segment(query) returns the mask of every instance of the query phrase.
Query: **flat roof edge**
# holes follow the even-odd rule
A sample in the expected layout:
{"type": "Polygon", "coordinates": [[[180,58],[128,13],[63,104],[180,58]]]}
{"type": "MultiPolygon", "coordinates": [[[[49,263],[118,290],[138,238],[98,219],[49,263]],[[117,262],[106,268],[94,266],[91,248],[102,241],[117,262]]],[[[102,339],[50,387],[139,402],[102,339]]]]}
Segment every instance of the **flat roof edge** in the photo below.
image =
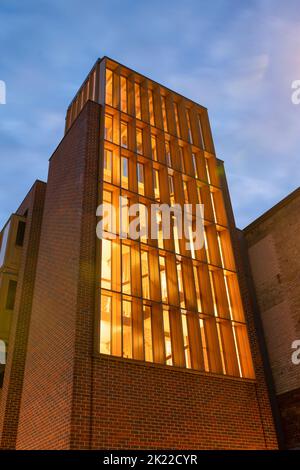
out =
{"type": "Polygon", "coordinates": [[[300,187],[298,187],[284,198],[277,203],[252,222],[247,226],[243,229],[243,232],[249,232],[255,227],[273,215],[278,211],[284,207],[290,202],[299,196],[300,196],[300,187]]]}

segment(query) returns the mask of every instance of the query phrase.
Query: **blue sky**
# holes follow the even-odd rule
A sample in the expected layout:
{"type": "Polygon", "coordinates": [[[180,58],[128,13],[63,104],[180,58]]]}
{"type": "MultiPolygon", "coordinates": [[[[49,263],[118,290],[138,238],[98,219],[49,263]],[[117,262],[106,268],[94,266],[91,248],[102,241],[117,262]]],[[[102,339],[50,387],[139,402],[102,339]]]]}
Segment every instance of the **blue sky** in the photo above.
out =
{"type": "Polygon", "coordinates": [[[97,58],[107,55],[200,103],[208,108],[218,157],[225,161],[226,168],[237,225],[242,228],[298,186],[300,179],[300,107],[291,103],[291,82],[300,78],[300,8],[298,0],[249,0],[245,2],[234,0],[143,1],[113,0],[28,0],[24,2],[13,0],[0,0],[0,80],[5,80],[7,87],[7,105],[0,105],[0,227],[17,207],[36,178],[47,179],[48,159],[63,136],[65,111],[73,96],[97,58]]]}

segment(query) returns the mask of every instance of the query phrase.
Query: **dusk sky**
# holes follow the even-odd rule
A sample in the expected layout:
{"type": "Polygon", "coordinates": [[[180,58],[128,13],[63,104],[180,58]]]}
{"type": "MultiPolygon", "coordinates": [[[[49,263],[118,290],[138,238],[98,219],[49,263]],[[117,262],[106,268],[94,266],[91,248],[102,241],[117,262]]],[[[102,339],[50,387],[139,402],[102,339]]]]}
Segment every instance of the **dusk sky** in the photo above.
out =
{"type": "Polygon", "coordinates": [[[212,2],[197,0],[178,1],[78,0],[0,0],[0,80],[5,81],[7,88],[7,105],[0,105],[0,227],[18,206],[35,179],[47,180],[48,160],[63,136],[65,113],[68,105],[97,58],[106,55],[190,98],[208,108],[217,154],[225,164],[237,225],[242,228],[300,185],[300,105],[291,104],[292,82],[300,78],[300,5],[298,0],[268,0],[252,1],[216,0],[212,2]]]}

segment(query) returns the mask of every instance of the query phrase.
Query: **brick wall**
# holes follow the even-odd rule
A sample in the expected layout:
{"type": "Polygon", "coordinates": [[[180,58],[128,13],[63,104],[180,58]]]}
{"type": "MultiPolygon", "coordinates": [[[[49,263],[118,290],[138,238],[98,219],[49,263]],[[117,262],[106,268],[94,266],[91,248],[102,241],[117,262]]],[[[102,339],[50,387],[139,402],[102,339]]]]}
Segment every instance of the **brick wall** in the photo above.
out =
{"type": "Polygon", "coordinates": [[[260,324],[255,316],[255,299],[251,288],[252,286],[248,279],[248,274],[247,255],[244,251],[243,242],[240,231],[236,229],[234,217],[223,163],[219,162],[219,171],[222,183],[223,190],[225,197],[225,203],[236,263],[238,276],[247,324],[256,377],[256,392],[261,414],[261,418],[268,448],[272,448],[278,446],[278,433],[280,433],[280,429],[276,429],[275,424],[277,411],[275,402],[272,407],[272,385],[267,378],[269,370],[269,366],[264,346],[264,339],[260,330],[260,324]]]}
{"type": "Polygon", "coordinates": [[[27,347],[28,335],[30,324],[32,301],[35,279],[41,228],[46,184],[37,180],[17,211],[18,215],[23,215],[27,212],[26,225],[26,229],[18,280],[15,305],[10,335],[7,361],[0,405],[0,448],[5,449],[15,449],[23,382],[27,347]]]}
{"type": "Polygon", "coordinates": [[[300,250],[298,233],[300,229],[300,190],[297,190],[275,207],[266,215],[256,221],[245,230],[245,238],[248,248],[251,270],[267,345],[269,357],[281,414],[286,443],[287,447],[294,447],[296,442],[300,447],[299,430],[299,424],[300,403],[299,399],[300,381],[300,366],[292,365],[291,358],[292,353],[291,344],[296,339],[300,339],[300,285],[299,281],[300,263],[299,254],[300,250]]]}
{"type": "MultiPolygon", "coordinates": [[[[19,428],[18,433],[17,448],[41,448],[66,449],[71,447],[71,429],[73,420],[79,420],[79,431],[83,441],[85,430],[83,422],[89,418],[89,408],[84,405],[85,398],[91,394],[89,372],[92,352],[86,344],[88,351],[84,350],[82,363],[77,362],[82,336],[81,328],[88,330],[88,318],[92,315],[88,305],[93,297],[90,291],[85,291],[84,276],[94,269],[94,258],[91,267],[84,255],[84,249],[89,250],[90,246],[82,247],[81,241],[83,225],[93,236],[93,243],[95,243],[94,231],[87,227],[86,201],[91,199],[94,210],[96,202],[96,196],[99,129],[99,106],[89,101],[53,155],[50,162],[43,224],[32,313],[19,428]],[[82,398],[80,410],[76,406],[77,392],[82,398]],[[87,183],[92,174],[93,186],[91,195],[87,183]],[[84,301],[86,311],[79,309],[84,301]],[[90,161],[94,162],[94,167],[90,168],[90,161]]],[[[90,328],[86,333],[90,345],[92,332],[90,328]]],[[[94,227],[96,217],[93,209],[93,219],[94,227]]]]}
{"type": "Polygon", "coordinates": [[[300,448],[300,388],[285,393],[278,396],[278,401],[282,419],[282,423],[283,431],[286,443],[288,448],[300,448]]]}
{"type": "Polygon", "coordinates": [[[257,401],[256,386],[250,381],[210,375],[202,373],[160,366],[134,363],[131,361],[102,356],[94,359],[92,426],[93,433],[92,448],[126,448],[222,449],[238,449],[243,448],[258,449],[276,446],[276,442],[268,432],[264,435],[260,407],[257,401]]]}

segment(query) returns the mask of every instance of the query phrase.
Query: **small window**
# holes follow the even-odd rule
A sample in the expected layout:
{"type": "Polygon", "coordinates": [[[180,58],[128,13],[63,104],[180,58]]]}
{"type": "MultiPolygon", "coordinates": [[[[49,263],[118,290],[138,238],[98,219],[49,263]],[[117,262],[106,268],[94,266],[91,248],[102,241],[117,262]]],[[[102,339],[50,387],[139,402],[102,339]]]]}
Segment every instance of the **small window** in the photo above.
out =
{"type": "Polygon", "coordinates": [[[171,154],[170,150],[170,146],[169,141],[166,140],[165,143],[165,147],[166,157],[167,165],[170,167],[172,167],[171,154]]]}
{"type": "Polygon", "coordinates": [[[139,194],[144,195],[145,191],[145,185],[144,170],[144,166],[143,164],[138,162],[137,165],[137,172],[138,186],[138,190],[139,194]]]}
{"type": "Polygon", "coordinates": [[[166,307],[164,305],[163,310],[163,319],[164,329],[165,349],[165,360],[167,365],[173,365],[172,350],[171,336],[170,319],[169,314],[170,314],[166,307]]]}
{"type": "Polygon", "coordinates": [[[203,134],[203,129],[202,122],[200,114],[198,117],[198,121],[200,136],[201,145],[202,149],[206,150],[205,149],[205,146],[203,134]]]}
{"type": "Polygon", "coordinates": [[[107,69],[106,70],[106,103],[111,106],[113,105],[113,73],[111,70],[107,69]]]}
{"type": "Polygon", "coordinates": [[[13,310],[14,308],[16,294],[17,282],[13,280],[11,280],[9,281],[8,290],[6,304],[6,309],[9,310],[13,310]]]}
{"type": "Polygon", "coordinates": [[[155,198],[156,200],[160,200],[160,194],[159,177],[159,171],[157,169],[153,169],[153,173],[154,187],[154,192],[155,198]]]}
{"type": "Polygon", "coordinates": [[[137,153],[139,154],[143,154],[143,133],[142,129],[138,128],[136,130],[136,137],[137,153]]]}
{"type": "Polygon", "coordinates": [[[179,147],[179,152],[181,168],[182,172],[185,173],[185,169],[184,152],[183,148],[180,144],[179,147]]]}
{"type": "Polygon", "coordinates": [[[152,321],[151,323],[152,317],[151,306],[145,305],[143,306],[144,322],[144,344],[145,356],[145,360],[149,362],[153,362],[153,356],[152,335],[152,321]]]}
{"type": "Polygon", "coordinates": [[[111,183],[112,181],[112,151],[110,150],[105,149],[104,152],[104,181],[111,183]]]}
{"type": "Polygon", "coordinates": [[[125,148],[128,148],[128,126],[127,122],[123,121],[121,121],[121,146],[125,148]]]}
{"type": "Polygon", "coordinates": [[[190,143],[193,144],[193,140],[191,124],[190,116],[190,112],[187,108],[186,111],[186,115],[188,127],[188,138],[190,143]]]}
{"type": "Polygon", "coordinates": [[[136,117],[137,119],[141,119],[141,96],[140,85],[137,83],[136,82],[134,87],[135,91],[135,107],[136,117]]]}
{"type": "Polygon", "coordinates": [[[122,156],[121,159],[121,186],[126,189],[128,189],[128,158],[122,156]]]}
{"type": "Polygon", "coordinates": [[[162,302],[168,302],[167,282],[166,267],[166,261],[164,256],[159,256],[159,266],[160,274],[161,292],[162,302]]]}
{"type": "Polygon", "coordinates": [[[105,117],[105,134],[104,138],[109,141],[112,142],[113,140],[113,117],[110,115],[106,114],[105,117]]]}
{"type": "Polygon", "coordinates": [[[122,305],[122,314],[123,336],[123,357],[128,358],[132,358],[133,341],[132,334],[132,302],[127,300],[123,300],[122,305]]]}
{"type": "Polygon", "coordinates": [[[165,96],[162,96],[162,113],[163,119],[164,131],[167,132],[168,132],[168,126],[167,117],[166,104],[166,100],[165,96]]]}
{"type": "Polygon", "coordinates": [[[120,88],[121,94],[121,111],[125,113],[127,113],[127,80],[125,77],[121,76],[120,80],[121,84],[121,90],[120,88]]]}
{"type": "Polygon", "coordinates": [[[150,122],[151,126],[155,126],[154,106],[154,102],[153,91],[149,89],[148,91],[149,97],[149,106],[150,122]]]}
{"type": "Polygon", "coordinates": [[[176,126],[177,136],[178,137],[180,138],[181,136],[180,127],[179,118],[178,105],[175,101],[174,104],[174,110],[176,126]]]}
{"type": "Polygon", "coordinates": [[[195,178],[198,178],[198,174],[197,165],[195,153],[192,153],[192,160],[194,172],[195,178]]]}
{"type": "Polygon", "coordinates": [[[153,160],[157,161],[158,157],[157,159],[157,137],[155,135],[151,135],[151,144],[152,156],[153,160]]]}
{"type": "Polygon", "coordinates": [[[16,245],[19,246],[23,246],[24,241],[25,231],[26,223],[23,221],[19,221],[18,226],[16,238],[16,245]]]}

